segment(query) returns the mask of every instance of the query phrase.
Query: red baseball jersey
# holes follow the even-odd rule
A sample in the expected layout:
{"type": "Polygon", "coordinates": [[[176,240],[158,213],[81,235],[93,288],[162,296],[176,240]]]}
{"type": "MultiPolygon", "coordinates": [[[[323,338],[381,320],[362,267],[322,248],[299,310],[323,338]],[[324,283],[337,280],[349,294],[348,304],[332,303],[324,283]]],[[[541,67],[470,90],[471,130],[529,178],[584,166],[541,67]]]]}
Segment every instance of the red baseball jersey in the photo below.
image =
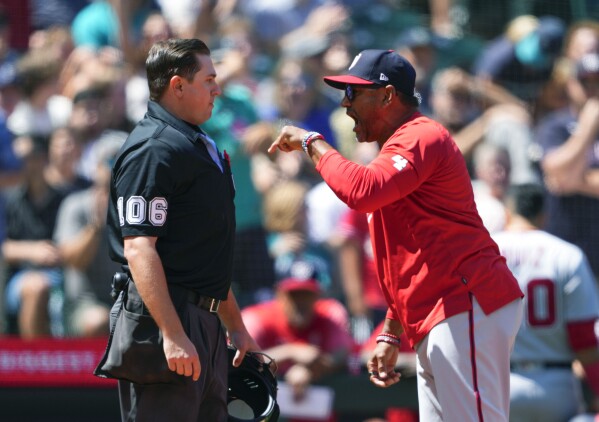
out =
{"type": "Polygon", "coordinates": [[[242,317],[248,331],[262,349],[266,349],[283,344],[292,343],[310,344],[316,346],[325,352],[332,353],[342,349],[351,349],[353,340],[348,330],[348,319],[347,312],[342,304],[334,299],[328,298],[316,300],[313,319],[307,327],[300,329],[290,326],[280,302],[274,300],[250,306],[242,310],[242,317]]]}
{"type": "Polygon", "coordinates": [[[449,317],[471,309],[470,293],[476,298],[485,313],[489,314],[523,295],[516,281],[477,213],[470,178],[462,155],[452,138],[443,126],[417,112],[386,141],[377,157],[366,166],[351,162],[334,150],[329,151],[321,158],[317,169],[330,187],[351,208],[368,213],[369,226],[379,281],[389,305],[387,317],[400,321],[413,348],[438,323],[449,317]]]}

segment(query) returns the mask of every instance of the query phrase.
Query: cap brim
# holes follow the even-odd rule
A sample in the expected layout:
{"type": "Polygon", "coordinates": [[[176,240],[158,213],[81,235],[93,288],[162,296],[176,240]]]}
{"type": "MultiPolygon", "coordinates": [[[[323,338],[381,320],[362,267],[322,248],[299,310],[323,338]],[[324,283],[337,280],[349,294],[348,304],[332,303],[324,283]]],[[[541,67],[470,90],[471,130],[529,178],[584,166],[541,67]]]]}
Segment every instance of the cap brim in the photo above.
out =
{"type": "Polygon", "coordinates": [[[316,293],[321,292],[319,282],[315,280],[300,280],[292,278],[289,278],[282,280],[277,284],[277,288],[284,291],[308,291],[316,293]]]}
{"type": "Polygon", "coordinates": [[[374,83],[370,81],[354,76],[349,75],[342,75],[338,76],[326,76],[322,79],[330,86],[337,89],[345,89],[346,85],[350,84],[359,85],[374,85],[374,83]]]}

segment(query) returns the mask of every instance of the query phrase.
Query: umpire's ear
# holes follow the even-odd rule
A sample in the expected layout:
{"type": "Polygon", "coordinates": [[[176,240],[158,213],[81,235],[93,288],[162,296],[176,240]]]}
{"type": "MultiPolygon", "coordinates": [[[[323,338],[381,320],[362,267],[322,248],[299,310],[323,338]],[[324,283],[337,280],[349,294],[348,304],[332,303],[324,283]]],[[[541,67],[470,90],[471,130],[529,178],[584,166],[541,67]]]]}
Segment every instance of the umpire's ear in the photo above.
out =
{"type": "Polygon", "coordinates": [[[177,98],[182,98],[184,91],[184,86],[187,81],[185,79],[178,75],[173,75],[170,80],[168,91],[177,98]]]}

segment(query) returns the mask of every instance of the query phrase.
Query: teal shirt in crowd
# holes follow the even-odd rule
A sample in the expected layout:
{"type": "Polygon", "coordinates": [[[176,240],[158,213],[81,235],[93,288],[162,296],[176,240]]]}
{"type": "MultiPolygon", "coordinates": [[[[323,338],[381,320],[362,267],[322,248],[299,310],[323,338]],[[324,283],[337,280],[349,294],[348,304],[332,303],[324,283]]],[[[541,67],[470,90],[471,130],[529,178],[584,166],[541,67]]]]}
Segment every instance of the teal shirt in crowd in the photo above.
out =
{"type": "MultiPolygon", "coordinates": [[[[81,10],[75,17],[71,26],[71,32],[75,46],[87,46],[96,49],[109,46],[114,47],[120,47],[118,18],[113,8],[108,1],[102,0],[92,2],[81,10]]],[[[143,24],[150,12],[155,9],[151,6],[151,2],[145,1],[140,8],[136,9],[131,18],[130,27],[134,39],[139,38],[143,24]]]]}
{"type": "Polygon", "coordinates": [[[237,230],[262,225],[262,197],[255,188],[251,176],[251,159],[246,153],[240,139],[245,129],[258,121],[258,116],[253,103],[251,91],[245,86],[238,84],[229,84],[223,90],[222,95],[216,98],[212,116],[206,123],[202,124],[202,128],[216,143],[221,153],[225,152],[229,155],[236,188],[235,201],[236,210],[237,230]]]}

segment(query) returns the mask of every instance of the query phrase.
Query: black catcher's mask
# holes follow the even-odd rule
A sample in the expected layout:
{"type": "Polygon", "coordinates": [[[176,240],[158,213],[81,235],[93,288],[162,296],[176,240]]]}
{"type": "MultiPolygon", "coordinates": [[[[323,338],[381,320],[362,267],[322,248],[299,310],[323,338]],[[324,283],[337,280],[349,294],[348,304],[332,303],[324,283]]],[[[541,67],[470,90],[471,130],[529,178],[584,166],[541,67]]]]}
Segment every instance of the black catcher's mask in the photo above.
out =
{"type": "Polygon", "coordinates": [[[276,422],[279,418],[279,408],[276,402],[277,388],[277,381],[275,375],[277,367],[275,361],[265,354],[257,352],[247,352],[240,367],[233,367],[232,362],[236,352],[235,348],[229,345],[228,350],[229,367],[228,378],[228,400],[229,422],[276,422]]]}

